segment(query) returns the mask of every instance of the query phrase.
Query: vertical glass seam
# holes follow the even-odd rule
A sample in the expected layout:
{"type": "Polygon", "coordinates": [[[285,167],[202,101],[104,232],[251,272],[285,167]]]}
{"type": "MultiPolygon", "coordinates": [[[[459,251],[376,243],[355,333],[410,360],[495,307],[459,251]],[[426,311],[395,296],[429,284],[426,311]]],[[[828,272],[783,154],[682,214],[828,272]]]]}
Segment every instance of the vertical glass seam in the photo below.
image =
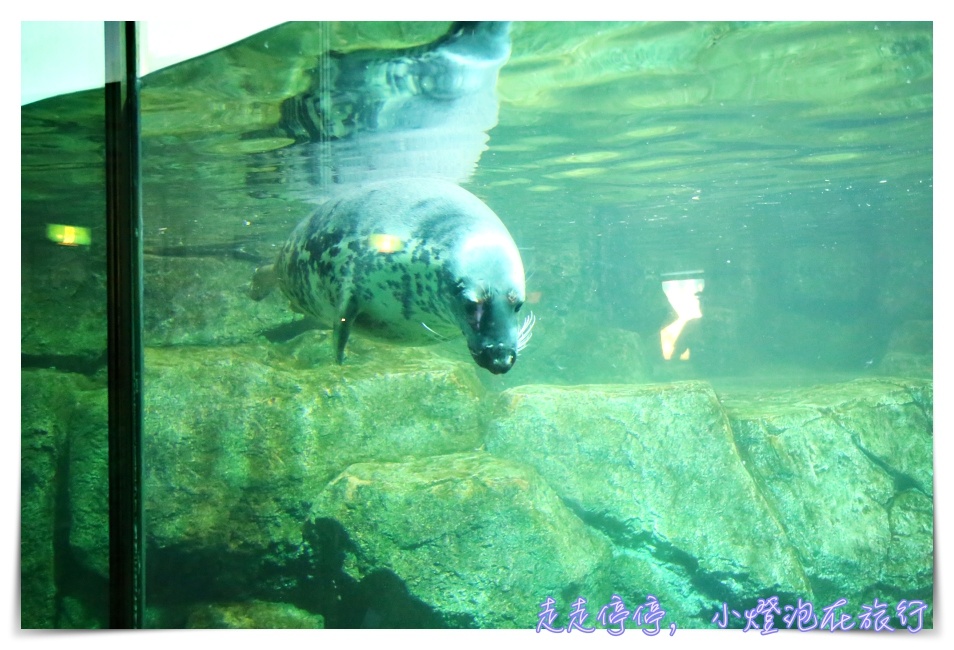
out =
{"type": "Polygon", "coordinates": [[[109,453],[110,628],[141,628],[143,624],[144,578],[142,477],[142,287],[139,92],[136,22],[106,22],[106,76],[105,93],[106,135],[108,371],[109,423],[108,427],[109,453]]]}

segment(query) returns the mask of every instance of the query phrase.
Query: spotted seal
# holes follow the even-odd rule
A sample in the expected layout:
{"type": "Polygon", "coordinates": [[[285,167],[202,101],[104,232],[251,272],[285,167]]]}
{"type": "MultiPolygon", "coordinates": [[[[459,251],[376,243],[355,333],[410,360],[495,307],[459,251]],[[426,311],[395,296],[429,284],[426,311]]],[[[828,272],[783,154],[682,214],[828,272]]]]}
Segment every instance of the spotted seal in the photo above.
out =
{"type": "Polygon", "coordinates": [[[314,68],[306,72],[307,89],[280,102],[278,123],[242,136],[250,140],[263,138],[262,151],[250,157],[251,171],[245,181],[255,196],[293,196],[305,202],[321,202],[324,193],[315,189],[408,177],[439,178],[459,184],[469,181],[489,140],[488,132],[498,123],[498,102],[496,87],[499,71],[511,55],[510,24],[505,22],[453,23],[445,34],[434,41],[407,48],[331,51],[321,56],[314,68]],[[292,144],[276,149],[270,143],[286,140],[292,144]]]}
{"type": "Polygon", "coordinates": [[[517,315],[526,299],[523,262],[511,235],[496,214],[476,196],[452,183],[434,179],[404,179],[366,184],[338,194],[299,224],[281,250],[274,265],[259,270],[253,283],[253,297],[262,298],[271,284],[279,285],[295,310],[307,314],[332,327],[336,361],[343,363],[345,347],[353,327],[409,343],[419,343],[462,333],[475,363],[495,374],[508,372],[531,337],[534,318],[531,313],[520,323],[517,315]]]}

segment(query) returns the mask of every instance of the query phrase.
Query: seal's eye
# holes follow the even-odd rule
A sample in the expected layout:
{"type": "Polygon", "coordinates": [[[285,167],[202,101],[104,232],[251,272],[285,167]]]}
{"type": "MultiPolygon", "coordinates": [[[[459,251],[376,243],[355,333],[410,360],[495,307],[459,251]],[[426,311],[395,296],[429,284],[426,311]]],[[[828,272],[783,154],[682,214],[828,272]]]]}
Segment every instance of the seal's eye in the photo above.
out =
{"type": "Polygon", "coordinates": [[[475,329],[479,329],[484,313],[484,302],[479,300],[474,300],[466,299],[464,302],[464,311],[468,320],[475,329]]]}

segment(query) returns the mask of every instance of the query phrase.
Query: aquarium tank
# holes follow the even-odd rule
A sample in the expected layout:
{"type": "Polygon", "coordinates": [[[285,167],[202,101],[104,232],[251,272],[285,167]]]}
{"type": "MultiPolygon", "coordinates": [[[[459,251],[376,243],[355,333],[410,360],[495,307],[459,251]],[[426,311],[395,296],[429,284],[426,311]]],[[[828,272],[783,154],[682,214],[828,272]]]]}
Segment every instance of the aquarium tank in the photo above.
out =
{"type": "Polygon", "coordinates": [[[133,625],[154,628],[474,628],[669,636],[687,628],[907,634],[934,626],[933,336],[933,24],[913,22],[297,22],[280,24],[199,56],[150,71],[130,58],[125,159],[110,142],[109,84],[28,101],[21,106],[21,627],[109,628],[115,608],[136,608],[133,625]],[[111,592],[120,570],[114,505],[127,491],[142,498],[130,529],[138,532],[131,603],[111,592]],[[110,243],[111,165],[131,163],[127,222],[134,255],[123,263],[110,243]],[[111,453],[113,409],[139,404],[140,468],[111,453]],[[109,362],[119,352],[142,362],[133,392],[109,362]],[[114,310],[136,300],[124,340],[109,336],[114,310]],[[132,269],[131,298],[116,297],[113,269],[132,269]]]}

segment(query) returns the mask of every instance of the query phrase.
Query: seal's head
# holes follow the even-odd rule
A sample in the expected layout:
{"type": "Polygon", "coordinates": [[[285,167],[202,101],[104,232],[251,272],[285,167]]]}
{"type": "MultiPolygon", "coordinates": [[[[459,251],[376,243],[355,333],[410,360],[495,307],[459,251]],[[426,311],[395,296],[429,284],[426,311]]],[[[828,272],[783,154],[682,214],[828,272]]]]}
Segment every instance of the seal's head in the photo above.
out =
{"type": "Polygon", "coordinates": [[[455,311],[470,352],[477,364],[495,374],[504,374],[512,368],[519,352],[528,344],[534,320],[531,313],[520,325],[518,314],[525,300],[525,282],[523,264],[517,249],[506,228],[469,234],[458,253],[457,298],[455,311]]]}

